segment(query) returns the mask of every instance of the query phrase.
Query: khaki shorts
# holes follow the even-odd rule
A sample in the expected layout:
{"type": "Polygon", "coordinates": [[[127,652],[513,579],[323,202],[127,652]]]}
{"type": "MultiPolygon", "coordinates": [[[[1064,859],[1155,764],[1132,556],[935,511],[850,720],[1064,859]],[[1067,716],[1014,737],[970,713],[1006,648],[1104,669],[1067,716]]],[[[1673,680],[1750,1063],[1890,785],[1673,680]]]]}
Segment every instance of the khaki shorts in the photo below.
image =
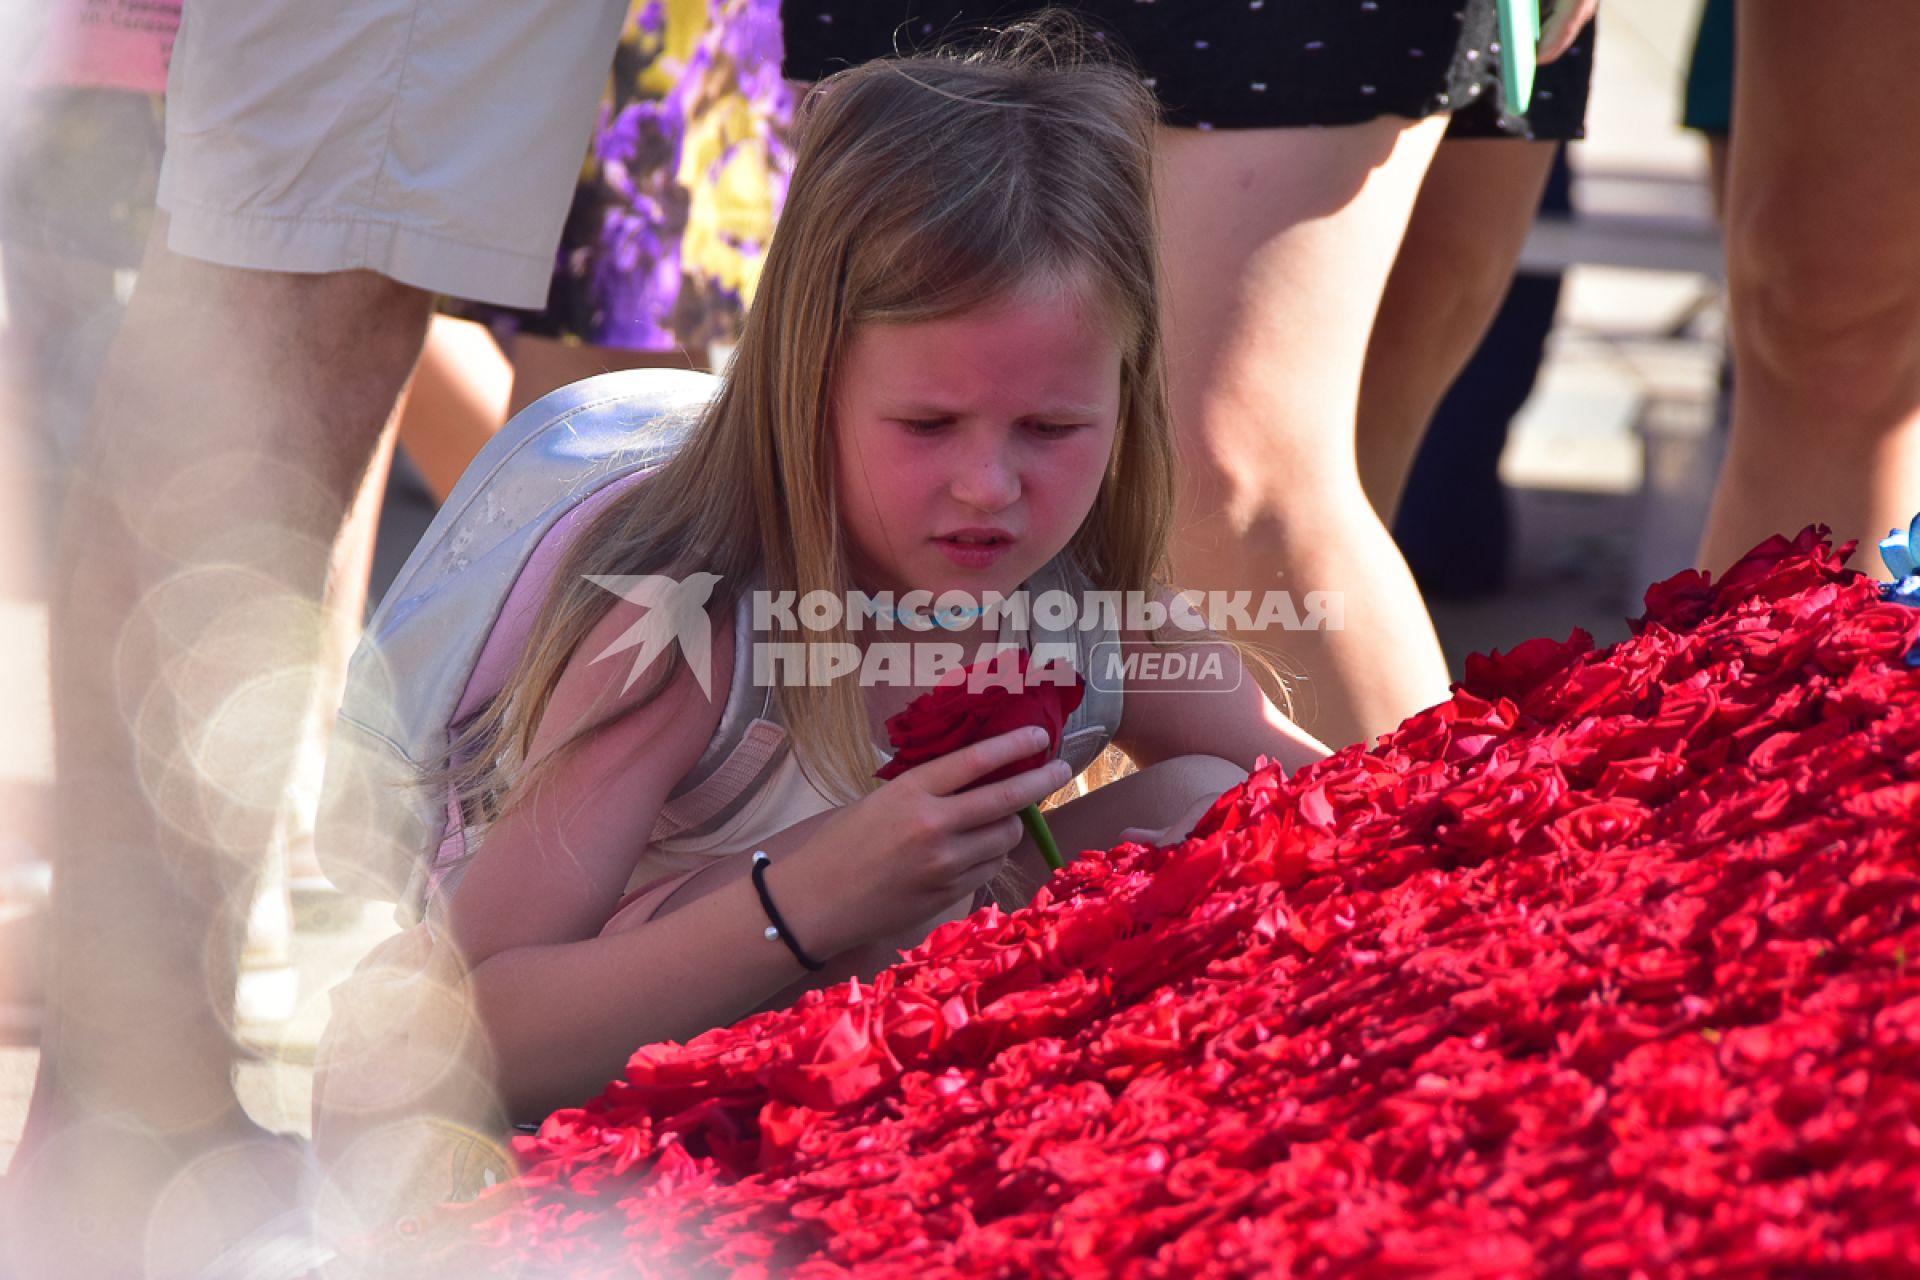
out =
{"type": "Polygon", "coordinates": [[[556,252],[627,7],[626,0],[560,0],[481,3],[477,0],[188,0],[170,69],[159,205],[170,214],[169,246],[178,253],[223,265],[304,273],[367,269],[423,289],[502,305],[538,307],[545,303],[556,252]]]}

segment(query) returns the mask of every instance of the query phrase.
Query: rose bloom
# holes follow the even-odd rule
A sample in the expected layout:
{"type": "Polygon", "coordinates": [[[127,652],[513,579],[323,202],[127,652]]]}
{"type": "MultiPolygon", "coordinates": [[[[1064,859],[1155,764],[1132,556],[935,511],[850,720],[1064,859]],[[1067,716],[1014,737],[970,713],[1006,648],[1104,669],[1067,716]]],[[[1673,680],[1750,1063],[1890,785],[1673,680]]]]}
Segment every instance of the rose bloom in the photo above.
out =
{"type": "Polygon", "coordinates": [[[1030,756],[984,775],[974,787],[1020,774],[1047,763],[1056,754],[1066,721],[1084,698],[1084,683],[1071,669],[1033,669],[1029,652],[1017,649],[948,674],[942,684],[919,697],[885,723],[895,754],[875,775],[889,781],[912,768],[979,741],[1025,727],[1039,727],[1047,732],[1048,744],[1030,756]]]}

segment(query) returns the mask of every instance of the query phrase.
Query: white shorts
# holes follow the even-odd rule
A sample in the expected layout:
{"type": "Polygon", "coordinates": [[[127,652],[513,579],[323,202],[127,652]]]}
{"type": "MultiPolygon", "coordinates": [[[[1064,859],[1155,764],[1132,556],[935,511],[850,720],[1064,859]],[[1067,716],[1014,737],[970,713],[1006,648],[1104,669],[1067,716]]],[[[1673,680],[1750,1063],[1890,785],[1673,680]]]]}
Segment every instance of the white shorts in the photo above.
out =
{"type": "Polygon", "coordinates": [[[170,214],[169,248],[221,265],[306,273],[369,269],[422,289],[500,305],[544,306],[560,239],[627,7],[627,0],[326,0],[188,0],[170,69],[159,205],[170,214]]]}

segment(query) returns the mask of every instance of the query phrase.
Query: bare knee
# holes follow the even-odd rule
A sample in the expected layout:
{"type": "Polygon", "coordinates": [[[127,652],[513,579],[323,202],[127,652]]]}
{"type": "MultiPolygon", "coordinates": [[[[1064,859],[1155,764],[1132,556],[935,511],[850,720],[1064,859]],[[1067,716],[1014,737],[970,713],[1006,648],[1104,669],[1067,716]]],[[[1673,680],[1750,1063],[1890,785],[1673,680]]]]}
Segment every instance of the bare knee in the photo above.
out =
{"type": "Polygon", "coordinates": [[[1151,768],[1174,771],[1183,777],[1208,780],[1231,777],[1233,784],[1243,780],[1248,776],[1247,770],[1225,758],[1205,753],[1195,753],[1173,757],[1159,763],[1151,768]]]}
{"type": "Polygon", "coordinates": [[[1920,388],[1920,259],[1905,234],[1890,236],[1875,214],[1864,211],[1849,220],[1858,226],[1832,225],[1828,198],[1784,188],[1755,195],[1730,212],[1727,255],[1731,320],[1742,371],[1790,396],[1789,410],[1818,413],[1822,431],[1843,432],[1855,423],[1871,429],[1910,412],[1920,388]]]}
{"type": "Polygon", "coordinates": [[[1391,358],[1443,383],[1451,380],[1472,353],[1506,295],[1514,277],[1514,257],[1488,251],[1473,238],[1486,232],[1477,225],[1429,235],[1422,245],[1419,260],[1397,260],[1382,309],[1402,302],[1395,289],[1403,284],[1410,303],[1383,320],[1396,340],[1391,358]],[[1417,274],[1417,282],[1406,279],[1417,274]]]}
{"type": "MultiPolygon", "coordinates": [[[[1350,442],[1336,454],[1324,450],[1292,448],[1299,442],[1268,439],[1264,443],[1248,438],[1212,455],[1183,460],[1183,482],[1186,486],[1181,523],[1184,542],[1203,542],[1202,534],[1226,533],[1230,540],[1226,562],[1212,556],[1212,567],[1240,571],[1233,557],[1266,558],[1311,545],[1311,539],[1326,536],[1327,529],[1349,529],[1354,521],[1375,520],[1350,442]]],[[[1181,565],[1181,577],[1205,584],[1209,564],[1181,565]]]]}
{"type": "Polygon", "coordinates": [[[1208,754],[1189,754],[1170,758],[1143,769],[1140,776],[1154,779],[1157,799],[1181,808],[1200,797],[1219,795],[1244,781],[1248,775],[1246,770],[1226,759],[1208,754]]]}

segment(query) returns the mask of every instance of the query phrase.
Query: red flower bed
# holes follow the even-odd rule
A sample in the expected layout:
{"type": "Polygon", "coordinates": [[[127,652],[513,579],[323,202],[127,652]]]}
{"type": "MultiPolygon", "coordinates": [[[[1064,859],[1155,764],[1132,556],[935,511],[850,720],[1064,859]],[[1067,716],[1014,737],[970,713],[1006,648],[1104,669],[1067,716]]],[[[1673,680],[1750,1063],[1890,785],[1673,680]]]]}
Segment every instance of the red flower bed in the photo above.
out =
{"type": "Polygon", "coordinates": [[[624,1080],[519,1144],[524,1176],[475,1207],[473,1272],[775,1276],[1124,1275],[1857,1275],[1901,1272],[1920,1257],[1920,674],[1901,661],[1920,638],[1920,610],[1889,602],[1812,531],[1764,545],[1718,582],[1688,573],[1652,588],[1632,640],[1598,652],[1584,633],[1474,660],[1454,700],[1415,717],[1372,750],[1349,749],[1289,780],[1267,767],[1224,797],[1183,846],[1086,854],[1016,915],[990,910],[944,927],[875,982],[810,994],[798,1007],[634,1054],[624,1080]]]}

